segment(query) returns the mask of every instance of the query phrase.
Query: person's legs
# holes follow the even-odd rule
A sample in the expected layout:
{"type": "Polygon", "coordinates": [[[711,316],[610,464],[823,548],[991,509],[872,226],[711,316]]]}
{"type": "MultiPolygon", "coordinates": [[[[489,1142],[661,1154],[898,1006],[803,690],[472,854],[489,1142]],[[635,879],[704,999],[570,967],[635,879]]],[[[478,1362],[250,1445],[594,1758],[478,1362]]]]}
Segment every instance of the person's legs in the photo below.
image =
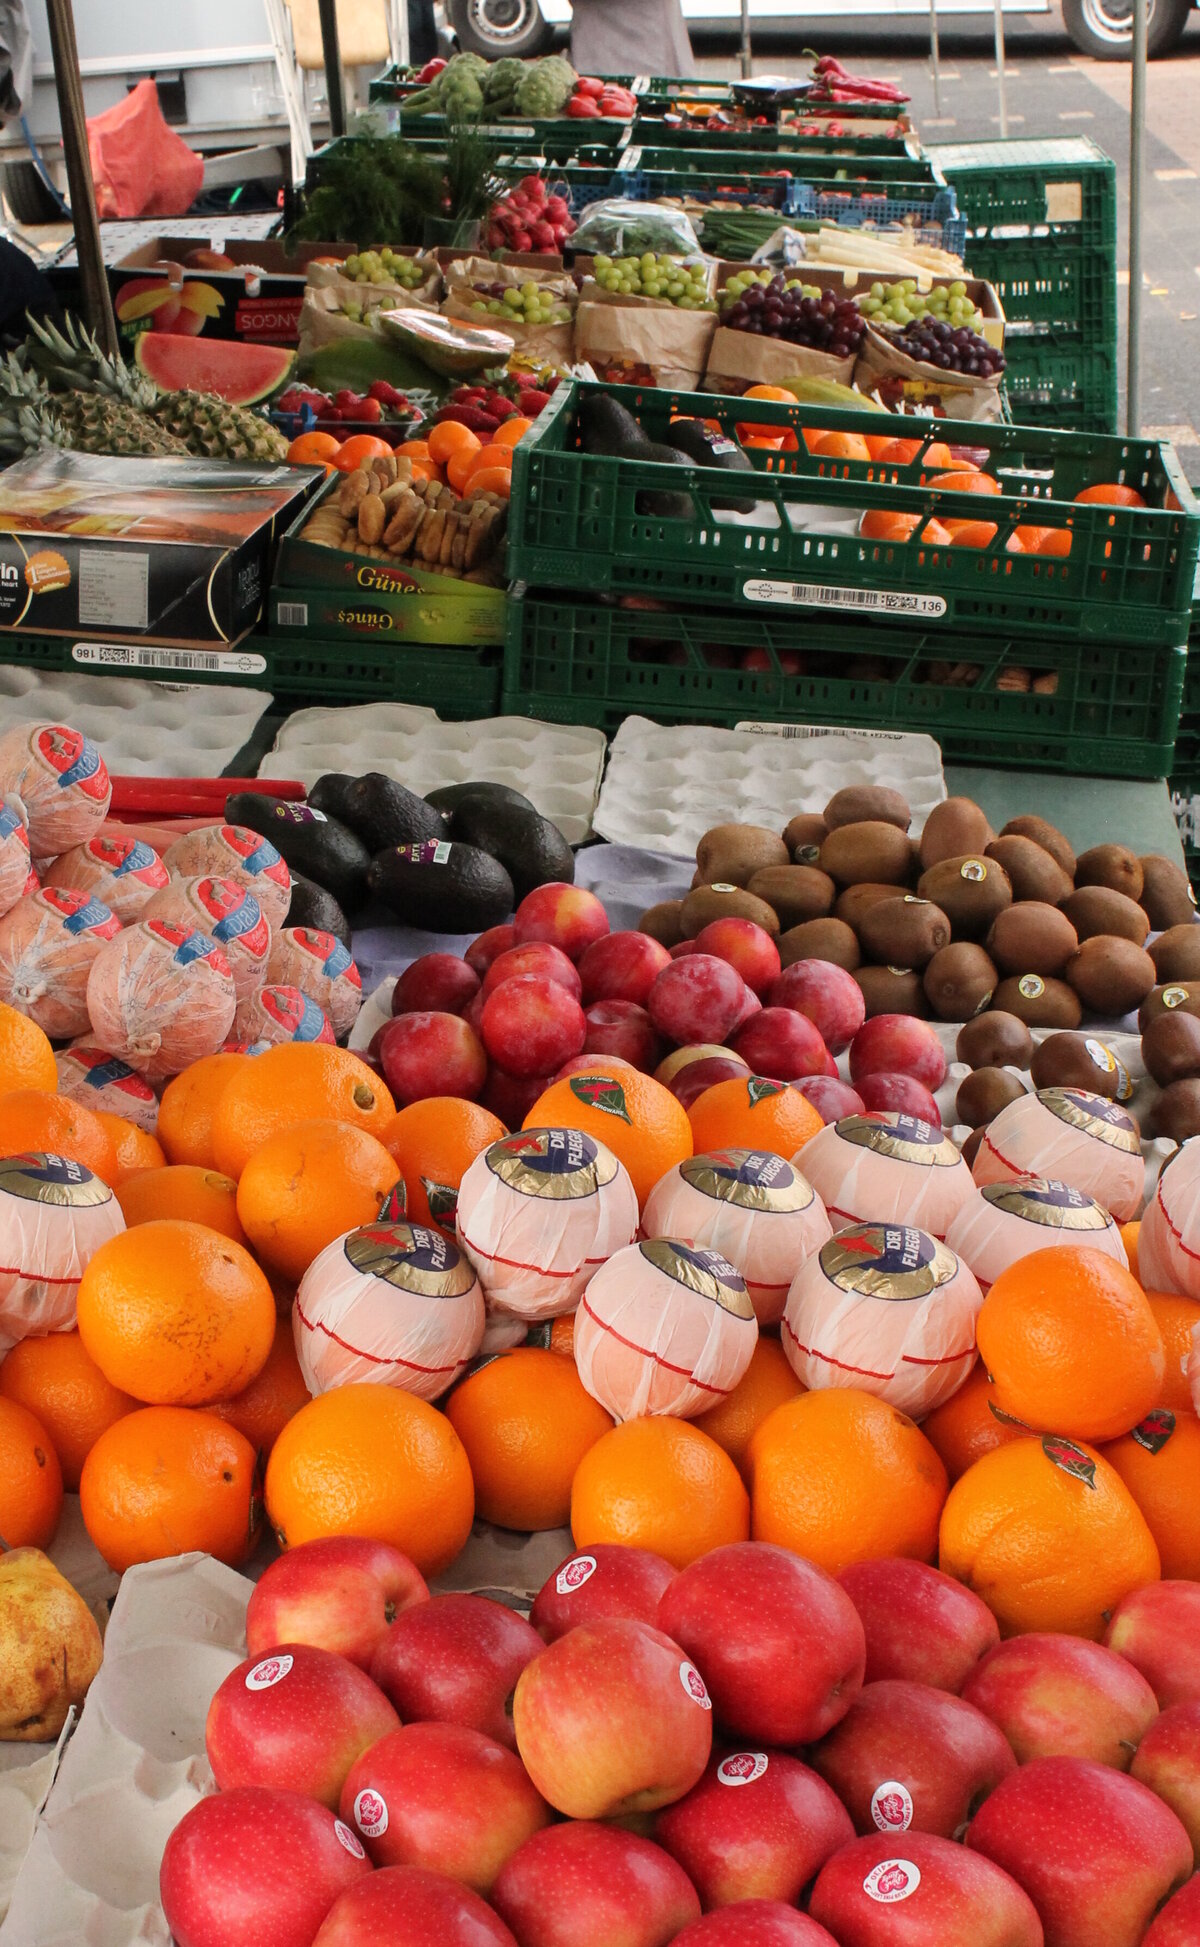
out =
{"type": "Polygon", "coordinates": [[[410,50],[410,60],[414,65],[421,66],[439,54],[433,6],[433,0],[407,0],[410,50]]]}

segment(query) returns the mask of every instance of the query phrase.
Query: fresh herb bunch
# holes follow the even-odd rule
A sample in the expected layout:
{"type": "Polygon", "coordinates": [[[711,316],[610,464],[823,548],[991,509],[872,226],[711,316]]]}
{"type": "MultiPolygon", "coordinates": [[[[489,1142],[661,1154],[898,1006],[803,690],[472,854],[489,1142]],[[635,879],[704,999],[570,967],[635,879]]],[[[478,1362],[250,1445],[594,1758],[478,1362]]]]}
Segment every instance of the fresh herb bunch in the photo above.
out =
{"type": "Polygon", "coordinates": [[[289,242],[305,240],[346,241],[366,246],[386,242],[392,245],[421,244],[430,215],[463,227],[482,219],[505,185],[495,166],[499,151],[471,125],[459,123],[448,129],[444,156],[430,155],[398,137],[356,136],[351,142],[335,147],[321,165],[321,181],[306,195],[303,213],[289,234],[289,242]]]}

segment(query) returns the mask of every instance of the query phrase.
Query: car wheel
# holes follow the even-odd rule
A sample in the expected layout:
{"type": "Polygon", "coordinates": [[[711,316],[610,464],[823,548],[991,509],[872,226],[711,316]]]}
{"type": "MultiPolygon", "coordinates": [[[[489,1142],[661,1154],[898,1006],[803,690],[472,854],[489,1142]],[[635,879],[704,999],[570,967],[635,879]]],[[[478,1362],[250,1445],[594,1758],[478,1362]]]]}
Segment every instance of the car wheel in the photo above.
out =
{"type": "Polygon", "coordinates": [[[492,60],[507,56],[526,58],[543,53],[551,44],[553,31],[543,18],[537,0],[449,0],[448,13],[461,49],[492,60]]]}
{"type": "MultiPolygon", "coordinates": [[[[1132,0],[1062,0],[1064,25],[1072,42],[1081,52],[1104,61],[1130,60],[1132,52],[1132,0]]],[[[1192,0],[1149,0],[1147,51],[1150,58],[1157,58],[1172,52],[1183,35],[1191,13],[1192,0]]]]}
{"type": "Polygon", "coordinates": [[[3,183],[4,196],[15,223],[31,226],[63,221],[63,210],[46,187],[32,161],[5,163],[3,183]]]}

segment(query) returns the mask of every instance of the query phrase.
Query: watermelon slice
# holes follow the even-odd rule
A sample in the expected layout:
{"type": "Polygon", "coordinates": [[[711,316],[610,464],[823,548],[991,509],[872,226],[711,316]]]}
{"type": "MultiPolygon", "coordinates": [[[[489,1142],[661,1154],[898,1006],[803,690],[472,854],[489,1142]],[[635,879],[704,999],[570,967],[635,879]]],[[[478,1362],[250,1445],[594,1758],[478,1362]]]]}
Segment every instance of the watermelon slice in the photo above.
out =
{"type": "Polygon", "coordinates": [[[189,390],[215,395],[232,404],[249,406],[271,397],[288,379],[296,359],[295,351],[282,347],[148,330],[137,339],[134,355],[137,366],[162,393],[189,390]]]}

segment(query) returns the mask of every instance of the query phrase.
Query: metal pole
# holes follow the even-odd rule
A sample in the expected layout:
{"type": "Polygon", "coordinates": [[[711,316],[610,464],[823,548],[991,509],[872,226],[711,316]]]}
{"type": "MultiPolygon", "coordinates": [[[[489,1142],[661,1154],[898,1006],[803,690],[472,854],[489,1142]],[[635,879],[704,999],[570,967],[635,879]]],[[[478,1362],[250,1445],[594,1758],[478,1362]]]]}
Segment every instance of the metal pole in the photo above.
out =
{"type": "Polygon", "coordinates": [[[345,134],[345,105],[336,8],[336,0],[318,0],[318,6],[325,72],[331,135],[336,138],[345,134]]]}
{"type": "Polygon", "coordinates": [[[1147,0],[1133,0],[1132,15],[1133,32],[1130,125],[1131,132],[1129,194],[1130,203],[1128,308],[1127,319],[1127,389],[1126,432],[1134,437],[1140,430],[1140,342],[1143,290],[1141,225],[1144,199],[1144,144],[1146,113],[1147,0]]]}
{"type": "Polygon", "coordinates": [[[1004,0],[993,0],[994,24],[994,36],[998,81],[998,98],[1000,133],[1002,139],[1006,139],[1008,132],[1005,69],[1005,45],[1002,6],[1004,0]]]}
{"type": "Polygon", "coordinates": [[[935,116],[941,118],[940,86],[940,54],[937,15],[937,0],[930,0],[930,38],[935,116]]]}
{"type": "Polygon", "coordinates": [[[58,99],[62,141],[66,165],[84,314],[102,349],[115,358],[119,352],[119,342],[105,266],[88,147],[86,120],[71,0],[48,0],[47,13],[55,86],[58,99]]]}
{"type": "Polygon", "coordinates": [[[752,66],[750,8],[749,0],[741,0],[741,28],[740,61],[742,79],[749,79],[752,74],[752,66]]]}

